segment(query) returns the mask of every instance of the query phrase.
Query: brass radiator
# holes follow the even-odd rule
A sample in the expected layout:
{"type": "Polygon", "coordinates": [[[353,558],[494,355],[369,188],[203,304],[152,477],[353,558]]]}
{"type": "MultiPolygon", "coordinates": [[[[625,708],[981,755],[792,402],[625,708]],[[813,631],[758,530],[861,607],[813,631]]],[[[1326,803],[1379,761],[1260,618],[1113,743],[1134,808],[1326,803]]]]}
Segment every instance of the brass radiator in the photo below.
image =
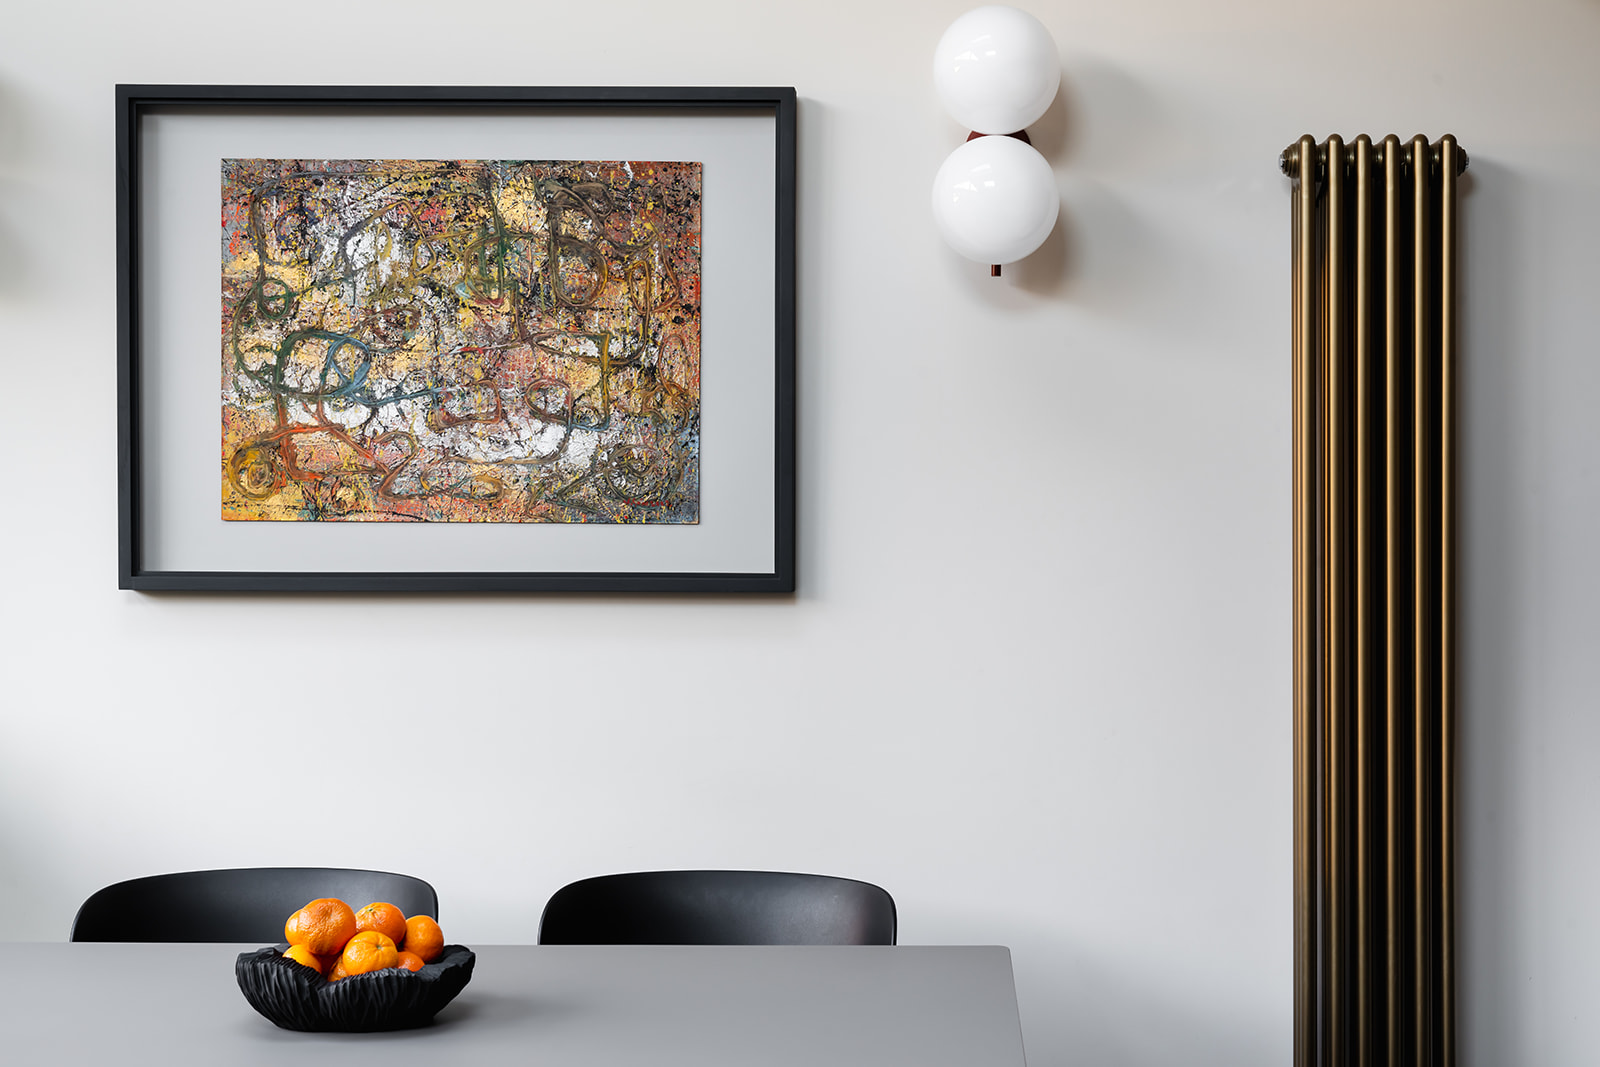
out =
{"type": "Polygon", "coordinates": [[[1468,159],[1452,137],[1403,141],[1391,135],[1381,141],[1302,138],[1282,153],[1282,169],[1293,181],[1294,915],[1295,1067],[1452,1067],[1455,1063],[1455,645],[1454,514],[1458,179],[1468,159]]]}

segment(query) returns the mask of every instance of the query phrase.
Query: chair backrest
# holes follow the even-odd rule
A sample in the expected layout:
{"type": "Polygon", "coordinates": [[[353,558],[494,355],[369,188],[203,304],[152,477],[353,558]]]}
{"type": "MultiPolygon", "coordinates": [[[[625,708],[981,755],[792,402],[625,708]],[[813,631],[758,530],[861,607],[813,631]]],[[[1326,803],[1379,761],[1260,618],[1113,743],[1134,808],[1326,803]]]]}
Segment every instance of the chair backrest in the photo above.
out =
{"type": "Polygon", "coordinates": [[[540,944],[837,945],[895,945],[896,911],[892,897],[879,886],[857,880],[806,874],[753,871],[660,871],[609,875],[581,880],[563,887],[550,898],[540,919],[540,944]]]}
{"type": "Polygon", "coordinates": [[[423,914],[437,918],[437,896],[432,886],[420,879],[401,874],[364,870],[329,868],[248,868],[184,872],[139,878],[111,885],[91,895],[80,908],[72,929],[72,941],[281,943],[286,918],[314,898],[336,897],[357,908],[381,900],[398,906],[406,915],[423,914]]]}

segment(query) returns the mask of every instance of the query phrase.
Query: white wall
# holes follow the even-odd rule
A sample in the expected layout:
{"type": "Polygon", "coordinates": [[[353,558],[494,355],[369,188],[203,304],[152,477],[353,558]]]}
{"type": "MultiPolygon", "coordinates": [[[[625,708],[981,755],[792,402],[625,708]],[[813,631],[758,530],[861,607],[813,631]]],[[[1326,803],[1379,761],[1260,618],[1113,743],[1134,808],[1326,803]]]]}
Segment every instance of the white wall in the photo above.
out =
{"type": "Polygon", "coordinates": [[[0,40],[0,582],[0,906],[6,938],[63,939],[78,901],[101,884],[147,872],[222,865],[325,864],[409,869],[436,883],[447,932],[466,943],[533,940],[543,899],[567,879],[617,869],[700,865],[818,870],[870,878],[896,894],[906,941],[1010,944],[1032,1064],[1286,1064],[1290,1037],[1290,561],[1288,189],[1276,153],[1301,133],[1456,133],[1469,152],[1465,393],[1464,1063],[1484,1067],[1586,1063],[1596,925],[1594,666],[1600,477],[1596,304],[1600,236],[1600,7],[1592,0],[1353,0],[1338,6],[1258,0],[1033,0],[1064,53],[1063,97],[1033,131],[1061,178],[1063,220],[1045,250],[998,281],[940,247],[926,208],[932,172],[963,134],[939,110],[928,71],[933,42],[968,0],[826,0],[780,7],[730,1],[437,5],[408,0],[232,6],[183,0],[12,4],[0,40]],[[112,86],[115,82],[793,84],[800,92],[800,592],[794,599],[146,596],[115,590],[112,86]],[[423,786],[346,787],[319,747],[330,736],[371,760],[421,768],[423,786]]]}

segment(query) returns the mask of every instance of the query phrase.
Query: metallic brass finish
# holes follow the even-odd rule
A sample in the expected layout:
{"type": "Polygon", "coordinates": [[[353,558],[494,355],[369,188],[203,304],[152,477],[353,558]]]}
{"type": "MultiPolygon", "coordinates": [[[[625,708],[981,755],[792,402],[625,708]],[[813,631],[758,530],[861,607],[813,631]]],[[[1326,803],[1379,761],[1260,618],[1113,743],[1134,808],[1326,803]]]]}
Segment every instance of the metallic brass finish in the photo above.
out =
{"type": "Polygon", "coordinates": [[[1401,1020],[1405,1018],[1402,999],[1402,961],[1401,927],[1394,919],[1400,914],[1401,897],[1399,764],[1398,759],[1403,711],[1401,582],[1399,565],[1402,558],[1402,459],[1399,445],[1403,436],[1400,373],[1402,340],[1399,218],[1401,155],[1398,138],[1391,134],[1384,140],[1385,228],[1385,504],[1385,746],[1386,938],[1385,942],[1387,1019],[1395,1022],[1387,1027],[1388,1064],[1403,1064],[1401,1020]]]}
{"type": "MultiPolygon", "coordinates": [[[[1432,748],[1429,736],[1436,710],[1432,647],[1436,632],[1430,622],[1430,594],[1436,554],[1431,526],[1433,492],[1432,405],[1436,399],[1430,373],[1433,360],[1431,345],[1429,224],[1431,167],[1412,165],[1412,184],[1412,369],[1412,671],[1413,693],[1412,782],[1413,972],[1415,1063],[1433,1064],[1432,1021],[1435,1017],[1432,982],[1434,901],[1429,883],[1437,878],[1431,859],[1433,839],[1432,748]]],[[[1412,141],[1412,161],[1424,161],[1428,152],[1427,140],[1419,136],[1412,141]]]]}
{"type": "Polygon", "coordinates": [[[1374,576],[1371,496],[1374,485],[1372,438],[1374,423],[1372,396],[1373,263],[1373,159],[1371,138],[1363,134],[1355,141],[1354,158],[1356,218],[1355,223],[1355,448],[1355,617],[1357,625],[1355,648],[1356,903],[1357,1029],[1354,1061],[1362,1067],[1373,1063],[1374,1007],[1372,1001],[1374,986],[1373,934],[1374,930],[1374,868],[1370,854],[1374,844],[1374,786],[1370,753],[1374,751],[1373,724],[1374,648],[1368,637],[1370,628],[1361,623],[1375,610],[1372,595],[1374,576]]]}
{"type": "MultiPolygon", "coordinates": [[[[1345,532],[1344,484],[1348,470],[1343,447],[1350,421],[1344,409],[1343,373],[1350,322],[1346,306],[1345,189],[1342,142],[1336,135],[1326,141],[1326,270],[1324,294],[1325,351],[1323,358],[1322,478],[1324,527],[1322,536],[1323,640],[1323,779],[1324,945],[1343,945],[1349,938],[1343,920],[1346,875],[1343,843],[1345,750],[1344,729],[1348,701],[1344,683],[1347,648],[1344,640],[1345,606],[1344,602],[1345,554],[1350,542],[1345,532]]],[[[1330,1063],[1344,1063],[1346,979],[1343,954],[1334,951],[1327,955],[1325,1045],[1330,1063]]]]}
{"type": "Polygon", "coordinates": [[[1280,163],[1295,185],[1293,198],[1295,1046],[1296,1067],[1455,1067],[1454,883],[1455,739],[1453,520],[1455,505],[1455,421],[1458,177],[1468,160],[1453,138],[1345,142],[1333,136],[1320,146],[1308,135],[1284,151],[1280,163]]]}
{"type": "Polygon", "coordinates": [[[1454,409],[1456,388],[1457,334],[1454,317],[1458,298],[1456,271],[1458,191],[1458,150],[1454,136],[1446,135],[1440,139],[1440,187],[1439,442],[1439,619],[1439,851],[1439,1012],[1441,1028],[1439,1062],[1443,1067],[1455,1067],[1455,861],[1455,622],[1454,537],[1456,463],[1454,409]]]}
{"type": "MultiPolygon", "coordinates": [[[[1316,484],[1312,438],[1316,311],[1315,302],[1315,263],[1316,181],[1300,181],[1293,201],[1294,265],[1293,448],[1294,515],[1293,519],[1294,647],[1294,858],[1295,1062],[1310,1063],[1316,1039],[1312,968],[1315,958],[1312,921],[1314,910],[1311,849],[1316,834],[1310,788],[1313,780],[1311,719],[1313,708],[1313,586],[1310,570],[1313,537],[1311,497],[1316,484]]],[[[1315,142],[1308,136],[1300,140],[1294,161],[1301,173],[1314,171],[1315,142]]]]}

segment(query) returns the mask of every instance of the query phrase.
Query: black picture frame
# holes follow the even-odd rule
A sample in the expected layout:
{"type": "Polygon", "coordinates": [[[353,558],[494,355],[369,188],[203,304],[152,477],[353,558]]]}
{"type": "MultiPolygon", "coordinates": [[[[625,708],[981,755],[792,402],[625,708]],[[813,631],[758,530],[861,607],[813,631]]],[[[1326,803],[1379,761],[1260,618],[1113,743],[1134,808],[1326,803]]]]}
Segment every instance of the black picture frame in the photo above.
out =
{"type": "Polygon", "coordinates": [[[785,593],[795,590],[796,529],[795,358],[796,93],[792,87],[552,87],[117,85],[116,90],[116,207],[118,374],[119,588],[144,591],[462,593],[467,592],[785,593]],[[775,131],[773,179],[774,216],[773,431],[772,567],[760,572],[707,570],[637,571],[491,571],[407,570],[396,571],[180,570],[146,568],[144,419],[148,418],[141,386],[147,353],[142,351],[141,322],[146,294],[140,266],[143,240],[141,171],[142,123],[162,110],[259,109],[297,114],[319,110],[414,109],[432,114],[456,110],[601,114],[771,114],[775,131]]]}

